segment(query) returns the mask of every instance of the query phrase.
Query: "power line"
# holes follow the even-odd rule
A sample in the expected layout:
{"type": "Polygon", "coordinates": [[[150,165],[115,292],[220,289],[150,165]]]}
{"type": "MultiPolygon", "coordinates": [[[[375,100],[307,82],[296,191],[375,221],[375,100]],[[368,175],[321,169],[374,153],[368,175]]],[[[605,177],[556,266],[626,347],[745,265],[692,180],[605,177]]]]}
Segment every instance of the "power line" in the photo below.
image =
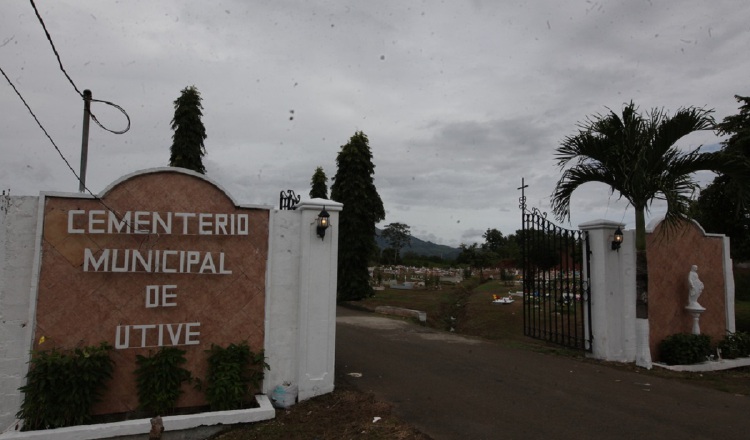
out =
{"type": "MultiPolygon", "coordinates": [[[[64,162],[79,182],[83,180],[71,165],[55,142],[39,120],[29,105],[2,68],[0,66],[0,72],[22,102],[64,162]]],[[[33,0],[29,0],[51,46],[59,65],[60,69],[78,94],[80,96],[85,99],[83,93],[81,92],[63,66],[60,56],[55,46],[43,20],[33,0]]],[[[114,107],[121,111],[125,116],[127,120],[127,127],[123,130],[119,131],[108,129],[100,123],[94,114],[89,112],[91,118],[103,129],[115,134],[122,134],[130,130],[131,122],[129,116],[125,110],[120,106],[108,101],[91,99],[91,101],[103,103],[114,107]]],[[[106,209],[114,214],[118,219],[122,220],[121,216],[115,210],[110,207],[87,187],[82,183],[83,189],[89,194],[100,204],[106,209]]]]}
{"type": "MultiPolygon", "coordinates": [[[[40,128],[44,133],[62,159],[79,182],[81,180],[78,174],[70,164],[50,135],[39,120],[26,101],[1,67],[0,68],[0,72],[25,106],[40,128]]],[[[117,211],[110,207],[100,198],[92,192],[89,188],[84,185],[84,190],[106,209],[114,214],[120,221],[124,221],[121,215],[117,213],[117,211]]]]}
{"type": "MultiPolygon", "coordinates": [[[[51,36],[47,29],[45,24],[33,0],[30,0],[31,5],[44,31],[48,41],[58,62],[60,69],[78,94],[80,96],[84,98],[83,94],[79,89],[64,67],[59,54],[55,46],[51,36]]],[[[124,130],[118,131],[109,129],[100,123],[94,114],[90,113],[91,117],[97,125],[99,125],[101,128],[114,134],[123,134],[129,131],[131,123],[129,116],[123,108],[111,102],[101,100],[91,99],[91,102],[100,102],[114,107],[121,111],[125,116],[127,120],[127,126],[124,130]]]]}
{"type": "Polygon", "coordinates": [[[83,97],[83,95],[65,69],[62,63],[60,56],[55,47],[50,34],[47,29],[45,24],[33,0],[29,0],[41,25],[51,46],[54,53],[58,61],[60,68],[79,96],[83,97]]]}
{"type": "Polygon", "coordinates": [[[38,125],[52,144],[57,152],[74,175],[80,182],[80,178],[49,134],[43,126],[26,101],[9,78],[0,66],[0,71],[17,95],[21,100],[27,109],[38,125]]]}
{"type": "MultiPolygon", "coordinates": [[[[0,66],[0,72],[22,102],[64,162],[79,182],[82,182],[81,178],[71,165],[55,142],[39,120],[29,105],[9,78],[0,66]]],[[[65,69],[63,65],[59,54],[55,46],[43,20],[33,0],[29,0],[58,61],[60,69],[64,74],[79,96],[84,97],[83,93],[79,90],[75,83],[65,69]]],[[[93,114],[89,112],[91,118],[104,130],[117,134],[122,134],[130,130],[130,117],[125,110],[118,105],[108,101],[95,100],[90,101],[100,102],[114,107],[121,111],[125,116],[127,120],[127,126],[124,130],[120,131],[111,130],[103,126],[93,114]]],[[[82,185],[84,190],[106,209],[111,212],[120,219],[120,215],[97,196],[86,186],[82,185]]]]}
{"type": "Polygon", "coordinates": [[[100,123],[94,114],[90,112],[90,116],[99,127],[114,134],[123,134],[129,131],[131,125],[131,121],[126,111],[120,106],[111,102],[102,100],[95,99],[91,99],[91,102],[99,102],[110,105],[110,106],[114,107],[119,110],[123,113],[127,120],[127,126],[124,130],[118,131],[109,129],[100,123]]]}

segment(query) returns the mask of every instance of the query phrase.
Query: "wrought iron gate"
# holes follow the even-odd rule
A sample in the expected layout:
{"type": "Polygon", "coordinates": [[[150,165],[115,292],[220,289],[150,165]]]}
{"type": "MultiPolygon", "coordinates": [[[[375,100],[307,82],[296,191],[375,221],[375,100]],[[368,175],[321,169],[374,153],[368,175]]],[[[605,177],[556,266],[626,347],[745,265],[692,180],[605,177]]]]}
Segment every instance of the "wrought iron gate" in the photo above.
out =
{"type": "Polygon", "coordinates": [[[591,318],[588,255],[590,255],[587,232],[562,228],[547,220],[546,215],[535,208],[528,211],[525,205],[525,196],[522,195],[520,205],[522,212],[523,303],[524,317],[524,335],[543,340],[570,348],[591,351],[591,318]]]}

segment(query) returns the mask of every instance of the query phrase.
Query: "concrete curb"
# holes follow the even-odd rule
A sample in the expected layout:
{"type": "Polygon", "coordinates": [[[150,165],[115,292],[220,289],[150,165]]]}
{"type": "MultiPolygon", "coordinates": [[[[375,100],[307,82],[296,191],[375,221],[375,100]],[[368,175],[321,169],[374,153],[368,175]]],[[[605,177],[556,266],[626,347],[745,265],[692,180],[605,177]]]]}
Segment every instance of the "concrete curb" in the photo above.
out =
{"type": "MultiPolygon", "coordinates": [[[[150,419],[138,419],[104,424],[84,425],[46,430],[19,432],[7,432],[0,435],[0,440],[32,439],[37,440],[84,440],[105,439],[126,436],[147,436],[151,428],[150,419]]],[[[275,411],[267,395],[255,395],[259,408],[228,411],[209,412],[190,415],[168,416],[162,418],[165,430],[163,438],[168,438],[168,434],[178,431],[188,430],[204,426],[219,425],[227,425],[256,422],[275,418],[275,411]]],[[[179,438],[188,438],[183,435],[179,438]]]]}
{"type": "Polygon", "coordinates": [[[668,365],[654,362],[653,365],[655,366],[673,371],[694,372],[700,372],[717,371],[743,367],[750,366],[750,358],[741,358],[739,359],[723,359],[719,361],[711,361],[698,364],[688,365],[668,365]]]}
{"type": "Polygon", "coordinates": [[[375,312],[382,314],[416,318],[421,322],[426,322],[427,316],[426,312],[415,310],[396,307],[390,306],[379,306],[375,308],[375,312]]]}

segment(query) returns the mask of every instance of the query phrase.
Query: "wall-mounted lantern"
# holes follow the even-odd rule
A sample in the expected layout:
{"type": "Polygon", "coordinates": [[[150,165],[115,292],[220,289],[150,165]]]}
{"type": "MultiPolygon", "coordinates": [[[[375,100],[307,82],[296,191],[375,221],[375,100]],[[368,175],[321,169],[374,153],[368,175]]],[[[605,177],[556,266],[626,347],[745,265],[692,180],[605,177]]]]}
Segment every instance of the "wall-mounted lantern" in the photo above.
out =
{"type": "Polygon", "coordinates": [[[619,251],[620,248],[624,238],[622,230],[618,227],[615,232],[613,236],[613,239],[611,245],[611,249],[619,251]]]}
{"type": "Polygon", "coordinates": [[[329,227],[330,223],[329,221],[330,215],[326,210],[324,205],[323,210],[319,214],[317,220],[317,235],[323,240],[325,236],[326,230],[329,227]]]}

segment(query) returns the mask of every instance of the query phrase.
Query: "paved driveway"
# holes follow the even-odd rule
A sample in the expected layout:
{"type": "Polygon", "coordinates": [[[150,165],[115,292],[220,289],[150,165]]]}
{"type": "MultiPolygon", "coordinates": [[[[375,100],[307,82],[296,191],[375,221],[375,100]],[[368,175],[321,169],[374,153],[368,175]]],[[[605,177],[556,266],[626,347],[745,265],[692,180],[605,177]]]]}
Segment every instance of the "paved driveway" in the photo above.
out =
{"type": "Polygon", "coordinates": [[[738,396],[569,358],[504,347],[488,341],[441,332],[401,321],[339,307],[337,313],[336,369],[356,386],[394,404],[394,413],[435,439],[669,439],[750,439],[750,397],[738,396]],[[351,377],[348,373],[362,373],[360,378],[351,377]]]}

